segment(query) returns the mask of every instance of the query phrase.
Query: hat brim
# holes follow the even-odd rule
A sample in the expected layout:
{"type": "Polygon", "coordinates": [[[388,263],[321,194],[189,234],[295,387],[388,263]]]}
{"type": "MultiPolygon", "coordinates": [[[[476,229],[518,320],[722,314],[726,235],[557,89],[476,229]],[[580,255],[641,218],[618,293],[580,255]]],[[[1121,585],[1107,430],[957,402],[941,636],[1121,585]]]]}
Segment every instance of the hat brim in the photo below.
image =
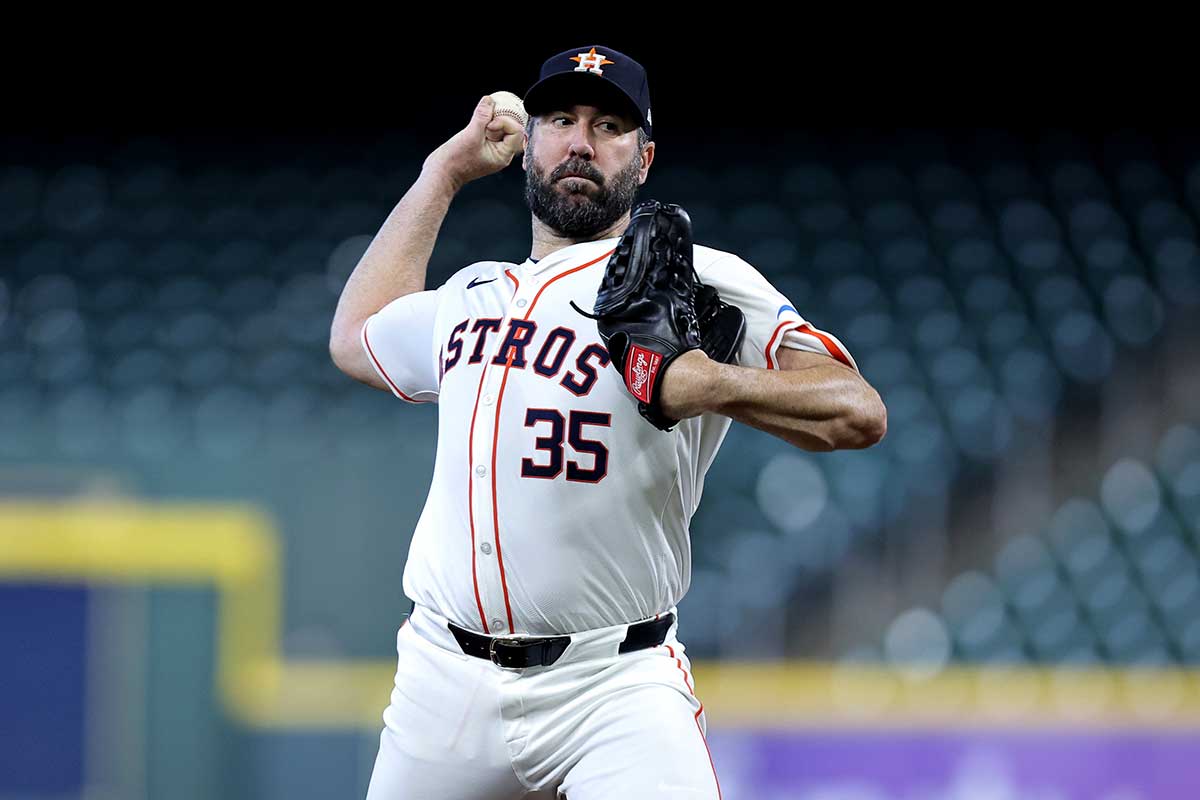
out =
{"type": "Polygon", "coordinates": [[[634,101],[623,89],[603,78],[587,72],[572,73],[568,72],[549,76],[535,84],[528,90],[522,101],[526,112],[532,116],[556,110],[565,110],[576,104],[593,105],[632,117],[640,128],[646,124],[644,117],[634,101]]]}

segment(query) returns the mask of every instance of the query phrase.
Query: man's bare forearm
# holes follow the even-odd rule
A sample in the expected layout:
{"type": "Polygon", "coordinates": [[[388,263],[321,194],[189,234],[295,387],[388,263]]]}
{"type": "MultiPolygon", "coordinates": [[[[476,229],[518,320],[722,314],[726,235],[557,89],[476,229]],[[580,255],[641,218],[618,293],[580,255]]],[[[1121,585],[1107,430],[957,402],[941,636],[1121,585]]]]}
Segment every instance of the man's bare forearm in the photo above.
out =
{"type": "Polygon", "coordinates": [[[392,210],[350,276],[341,294],[333,322],[333,328],[354,327],[353,335],[357,337],[357,325],[397,297],[425,290],[426,271],[439,232],[453,199],[459,188],[455,181],[437,169],[426,167],[398,204],[392,210]]]}
{"type": "Polygon", "coordinates": [[[886,432],[886,411],[877,392],[854,371],[832,361],[827,365],[780,371],[727,365],[709,359],[700,351],[692,351],[678,358],[668,369],[661,399],[664,412],[679,419],[706,413],[718,413],[777,436],[802,449],[818,451],[866,448],[878,442],[886,432]]]}
{"type": "Polygon", "coordinates": [[[424,161],[420,175],[386,219],[344,286],[331,326],[330,353],[336,367],[352,377],[384,391],[390,388],[377,374],[377,365],[364,353],[360,341],[365,321],[393,300],[425,290],[428,263],[451,202],[462,185],[502,170],[524,147],[524,128],[509,115],[493,116],[494,100],[484,95],[477,104],[467,125],[436,149],[424,161]]]}
{"type": "Polygon", "coordinates": [[[507,166],[524,147],[524,129],[510,116],[493,117],[494,100],[484,95],[477,104],[467,125],[428,156],[417,180],[389,215],[351,275],[341,295],[334,319],[331,347],[336,349],[339,341],[357,340],[359,329],[366,319],[396,298],[424,290],[427,266],[439,232],[453,198],[460,188],[473,180],[495,173],[507,166]]]}

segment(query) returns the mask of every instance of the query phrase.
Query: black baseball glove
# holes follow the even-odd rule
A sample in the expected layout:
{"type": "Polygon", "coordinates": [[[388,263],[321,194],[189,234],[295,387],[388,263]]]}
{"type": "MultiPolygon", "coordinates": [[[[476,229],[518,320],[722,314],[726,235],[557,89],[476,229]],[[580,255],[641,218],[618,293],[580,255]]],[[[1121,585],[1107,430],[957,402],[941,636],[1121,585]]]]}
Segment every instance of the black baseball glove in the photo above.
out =
{"type": "Polygon", "coordinates": [[[698,282],[695,302],[701,337],[701,347],[710,358],[725,363],[734,363],[744,335],[745,325],[745,315],[739,307],[722,301],[715,287],[698,282]]]}
{"type": "Polygon", "coordinates": [[[591,315],[575,306],[579,312],[594,319],[614,365],[637,400],[640,414],[661,430],[669,430],[679,421],[666,416],[661,409],[661,376],[675,359],[689,350],[703,349],[709,357],[729,364],[735,356],[744,331],[744,316],[738,307],[722,302],[715,288],[701,284],[694,269],[691,222],[687,213],[677,205],[648,201],[635,208],[628,225],[606,267],[591,315]]]}

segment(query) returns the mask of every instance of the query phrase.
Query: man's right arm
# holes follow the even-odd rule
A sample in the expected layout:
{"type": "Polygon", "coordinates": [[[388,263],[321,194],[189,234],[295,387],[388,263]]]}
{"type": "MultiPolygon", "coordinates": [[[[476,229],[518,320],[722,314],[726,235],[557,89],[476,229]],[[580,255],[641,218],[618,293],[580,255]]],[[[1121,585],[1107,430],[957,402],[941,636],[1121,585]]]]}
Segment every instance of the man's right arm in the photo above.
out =
{"type": "Polygon", "coordinates": [[[427,163],[417,180],[392,211],[351,274],[341,294],[331,327],[330,352],[335,365],[349,376],[382,390],[389,388],[373,367],[360,341],[362,326],[366,320],[394,299],[424,290],[427,266],[439,231],[458,187],[440,168],[427,163]]]}
{"type": "Polygon", "coordinates": [[[524,129],[508,115],[493,117],[493,102],[489,96],[479,100],[469,124],[430,154],[424,162],[420,176],[390,214],[366,250],[344,287],[332,322],[329,347],[332,360],[341,371],[362,382],[382,390],[391,390],[374,368],[360,338],[364,322],[394,299],[425,290],[427,266],[439,232],[455,193],[468,182],[503,169],[524,146],[524,129]]]}

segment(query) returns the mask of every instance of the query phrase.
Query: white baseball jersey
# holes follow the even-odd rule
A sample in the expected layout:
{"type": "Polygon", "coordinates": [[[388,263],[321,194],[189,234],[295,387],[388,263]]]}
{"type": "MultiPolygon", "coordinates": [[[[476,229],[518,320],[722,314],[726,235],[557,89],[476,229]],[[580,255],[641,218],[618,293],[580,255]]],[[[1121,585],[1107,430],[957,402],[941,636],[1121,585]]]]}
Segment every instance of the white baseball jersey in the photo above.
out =
{"type": "MultiPolygon", "coordinates": [[[[563,634],[646,619],[673,607],[688,590],[691,570],[689,522],[701,498],[704,476],[729,428],[730,418],[710,413],[683,421],[667,433],[646,422],[609,358],[594,321],[575,312],[570,303],[590,312],[608,259],[619,238],[570,245],[534,263],[474,262],[437,288],[396,299],[366,321],[361,332],[362,345],[382,378],[404,402],[439,402],[438,444],[431,488],[413,537],[403,579],[405,595],[467,628],[489,634],[563,634]]],[[[849,351],[833,336],[812,326],[755,268],[734,254],[695,244],[694,261],[699,278],[745,312],[748,327],[737,359],[741,366],[777,369],[780,346],[826,354],[857,370],[849,351]]]]}

